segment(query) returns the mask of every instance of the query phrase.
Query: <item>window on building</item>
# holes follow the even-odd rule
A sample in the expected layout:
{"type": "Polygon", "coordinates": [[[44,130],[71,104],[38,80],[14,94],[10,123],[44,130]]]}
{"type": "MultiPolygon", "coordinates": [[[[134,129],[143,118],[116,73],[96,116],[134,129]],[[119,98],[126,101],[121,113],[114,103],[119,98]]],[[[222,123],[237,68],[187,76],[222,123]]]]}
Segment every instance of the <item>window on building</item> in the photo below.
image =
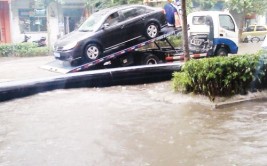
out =
{"type": "Polygon", "coordinates": [[[47,22],[46,13],[45,9],[19,9],[19,24],[21,32],[40,32],[47,31],[47,22]]]}

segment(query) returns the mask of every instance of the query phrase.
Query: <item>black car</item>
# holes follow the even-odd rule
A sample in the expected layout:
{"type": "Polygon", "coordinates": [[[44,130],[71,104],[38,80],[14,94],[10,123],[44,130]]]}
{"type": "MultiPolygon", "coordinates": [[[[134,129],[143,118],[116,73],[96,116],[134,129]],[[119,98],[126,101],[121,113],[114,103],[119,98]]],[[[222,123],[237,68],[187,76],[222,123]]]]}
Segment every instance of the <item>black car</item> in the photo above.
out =
{"type": "Polygon", "coordinates": [[[54,55],[56,59],[68,61],[83,60],[87,61],[91,61],[97,59],[101,57],[107,52],[109,52],[125,44],[138,39],[138,38],[145,37],[149,39],[154,38],[158,35],[162,27],[166,26],[166,19],[164,14],[163,9],[150,7],[143,5],[125,5],[127,6],[122,6],[104,9],[97,12],[93,14],[76,30],[66,35],[57,41],[54,46],[54,55]]]}

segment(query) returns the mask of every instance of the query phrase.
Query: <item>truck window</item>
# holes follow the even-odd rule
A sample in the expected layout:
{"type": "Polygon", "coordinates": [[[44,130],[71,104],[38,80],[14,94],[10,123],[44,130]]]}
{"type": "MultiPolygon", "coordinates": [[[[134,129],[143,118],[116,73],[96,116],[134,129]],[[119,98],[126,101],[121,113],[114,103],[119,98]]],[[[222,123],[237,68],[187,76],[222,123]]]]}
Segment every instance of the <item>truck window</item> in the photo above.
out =
{"type": "Polygon", "coordinates": [[[235,25],[233,19],[228,15],[219,15],[220,26],[225,29],[226,29],[230,31],[235,31],[235,25]]]}
{"type": "Polygon", "coordinates": [[[193,25],[205,25],[206,19],[206,17],[204,16],[194,16],[192,21],[193,25]]]}

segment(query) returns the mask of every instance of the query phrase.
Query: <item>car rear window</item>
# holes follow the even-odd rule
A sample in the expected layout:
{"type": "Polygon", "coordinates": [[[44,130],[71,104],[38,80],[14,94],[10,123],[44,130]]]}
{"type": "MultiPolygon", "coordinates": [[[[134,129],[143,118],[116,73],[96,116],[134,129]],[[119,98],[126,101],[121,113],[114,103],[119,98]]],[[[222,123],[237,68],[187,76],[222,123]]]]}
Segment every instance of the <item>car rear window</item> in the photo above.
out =
{"type": "Polygon", "coordinates": [[[267,31],[267,29],[263,26],[257,26],[256,29],[256,31],[267,31]]]}

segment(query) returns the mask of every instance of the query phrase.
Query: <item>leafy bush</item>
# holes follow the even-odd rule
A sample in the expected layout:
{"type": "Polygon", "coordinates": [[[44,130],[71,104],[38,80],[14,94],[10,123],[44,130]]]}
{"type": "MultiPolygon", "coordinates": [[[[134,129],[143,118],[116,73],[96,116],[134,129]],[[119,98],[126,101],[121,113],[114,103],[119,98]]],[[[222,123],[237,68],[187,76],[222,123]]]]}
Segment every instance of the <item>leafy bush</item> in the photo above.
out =
{"type": "Polygon", "coordinates": [[[20,43],[16,44],[8,44],[0,45],[0,57],[8,57],[12,56],[19,57],[25,57],[40,56],[44,56],[48,55],[48,48],[46,47],[37,47],[37,45],[32,43],[20,43]]]}
{"type": "Polygon", "coordinates": [[[236,94],[246,94],[249,90],[253,90],[257,89],[266,88],[267,79],[266,75],[267,67],[267,52],[262,51],[255,55],[245,55],[226,57],[220,57],[208,58],[197,60],[191,60],[187,62],[183,67],[181,73],[175,72],[173,75],[173,86],[175,90],[187,93],[191,92],[208,96],[212,100],[214,100],[216,96],[228,96],[236,94]]]}

